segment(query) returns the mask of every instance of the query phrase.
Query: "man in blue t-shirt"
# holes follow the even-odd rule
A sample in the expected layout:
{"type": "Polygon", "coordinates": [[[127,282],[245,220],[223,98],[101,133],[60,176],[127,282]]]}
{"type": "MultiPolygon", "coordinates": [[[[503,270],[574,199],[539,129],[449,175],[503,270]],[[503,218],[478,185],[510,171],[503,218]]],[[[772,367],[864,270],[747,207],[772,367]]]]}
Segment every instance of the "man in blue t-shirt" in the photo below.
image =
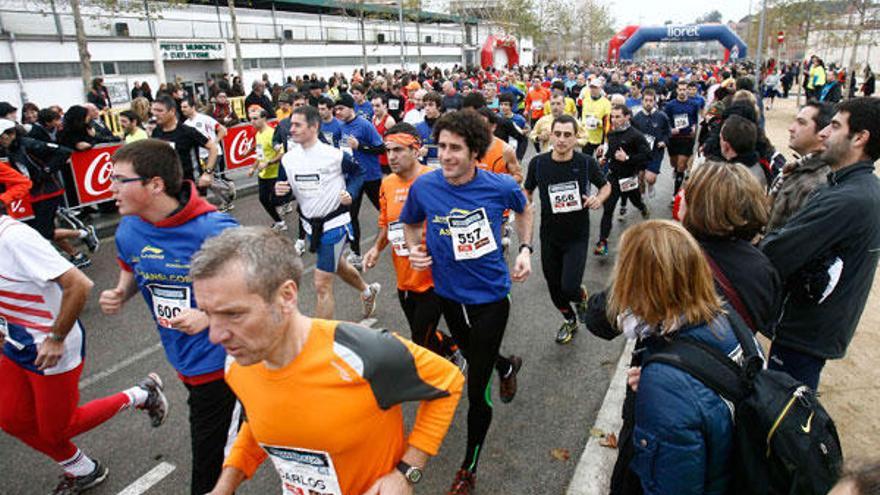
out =
{"type": "Polygon", "coordinates": [[[404,231],[411,265],[417,270],[431,269],[442,312],[452,334],[468,361],[468,438],[465,458],[449,493],[469,493],[474,489],[477,464],[492,417],[490,386],[493,368],[497,369],[501,378],[500,397],[504,403],[512,400],[516,391],[516,374],[523,361],[517,356],[502,357],[498,354],[509,317],[511,280],[524,282],[531,272],[531,242],[532,213],[522,189],[510,176],[477,170],[478,158],[484,155],[494,139],[484,121],[476,112],[466,110],[445,114],[433,126],[433,134],[438,145],[440,169],[420,176],[411,187],[399,220],[405,224],[404,231]],[[504,212],[509,209],[517,212],[515,224],[522,243],[511,274],[508,270],[501,248],[501,230],[504,212]],[[426,231],[424,245],[422,241],[422,231],[426,231]]]}
{"type": "Polygon", "coordinates": [[[329,145],[338,148],[340,147],[342,125],[340,121],[334,117],[334,108],[335,104],[333,100],[325,96],[321,96],[318,100],[317,108],[321,118],[319,134],[319,139],[329,145]]]}
{"type": "Polygon", "coordinates": [[[212,490],[221,472],[229,431],[237,432],[236,399],[224,380],[225,350],[209,341],[208,316],[197,308],[188,271],[191,258],[206,239],[239,224],[230,216],[221,212],[198,195],[194,182],[183,181],[180,162],[174,149],[163,141],[148,139],[129,144],[115,153],[111,188],[122,218],[115,234],[120,272],[117,287],[101,292],[99,303],[104,314],[117,314],[127,300],[140,291],[155,321],[167,357],[187,389],[192,452],[191,492],[201,494],[212,490]]]}
{"type": "Polygon", "coordinates": [[[668,145],[668,150],[671,164],[675,169],[673,197],[678,191],[684,179],[684,175],[688,166],[688,162],[694,151],[696,127],[698,123],[700,108],[698,102],[690,99],[687,92],[688,83],[680,78],[676,86],[676,98],[668,101],[663,107],[663,111],[666,115],[671,125],[671,135],[668,145]]]}
{"type": "Polygon", "coordinates": [[[341,124],[340,148],[345,152],[351,152],[355,160],[361,167],[363,174],[363,185],[358,195],[354,197],[350,209],[352,219],[353,239],[351,243],[351,253],[347,260],[359,271],[363,271],[363,266],[360,245],[360,228],[358,217],[363,195],[366,194],[371,203],[379,211],[379,191],[383,177],[378,156],[385,152],[384,142],[373,124],[356,112],[356,104],[353,96],[343,92],[335,105],[335,113],[341,124]]]}
{"type": "Polygon", "coordinates": [[[361,84],[354,84],[351,88],[351,93],[354,103],[354,109],[356,114],[371,122],[374,114],[371,102],[366,100],[366,90],[361,84]]]}

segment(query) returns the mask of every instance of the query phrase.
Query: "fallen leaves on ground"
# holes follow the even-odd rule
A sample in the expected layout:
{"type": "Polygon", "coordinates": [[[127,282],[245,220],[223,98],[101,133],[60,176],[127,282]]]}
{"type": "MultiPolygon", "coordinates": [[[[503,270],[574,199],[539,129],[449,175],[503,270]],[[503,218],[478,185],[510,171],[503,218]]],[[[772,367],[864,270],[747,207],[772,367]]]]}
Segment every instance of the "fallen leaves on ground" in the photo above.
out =
{"type": "Polygon", "coordinates": [[[562,461],[566,461],[570,459],[571,455],[568,449],[562,448],[555,448],[550,451],[551,456],[557,460],[562,461]]]}
{"type": "Polygon", "coordinates": [[[599,443],[601,446],[613,449],[618,449],[618,442],[615,433],[608,433],[601,439],[599,443]]]}

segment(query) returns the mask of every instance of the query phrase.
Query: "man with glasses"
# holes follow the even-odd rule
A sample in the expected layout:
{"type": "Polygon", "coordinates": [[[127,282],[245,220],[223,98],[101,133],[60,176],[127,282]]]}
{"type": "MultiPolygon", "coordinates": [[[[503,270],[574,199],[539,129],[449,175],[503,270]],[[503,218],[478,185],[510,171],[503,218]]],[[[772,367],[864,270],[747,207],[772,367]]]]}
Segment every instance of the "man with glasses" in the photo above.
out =
{"type": "Polygon", "coordinates": [[[575,117],[563,115],[554,120],[551,127],[553,146],[552,152],[536,155],[529,164],[524,188],[530,201],[536,188],[541,198],[541,223],[540,232],[542,268],[552,301],[564,318],[564,322],[558,331],[555,339],[558,344],[569,343],[577,329],[577,321],[585,322],[587,294],[582,282],[589,245],[589,211],[599,209],[611,193],[611,187],[604,178],[595,159],[591,156],[575,151],[579,127],[575,117]],[[598,189],[598,194],[591,194],[590,183],[598,189]]]}
{"type": "Polygon", "coordinates": [[[224,451],[230,432],[237,432],[236,399],[224,381],[225,350],[220,346],[212,344],[208,337],[208,317],[197,307],[188,273],[191,258],[206,239],[239,224],[232,217],[219,211],[197,194],[194,183],[183,179],[177,152],[165,143],[152,138],[126,145],[114,154],[111,190],[122,218],[115,234],[120,270],[117,286],[101,293],[99,303],[104,314],[118,314],[125,303],[140,291],[156,323],[166,355],[188,391],[189,417],[192,454],[191,493],[202,494],[211,490],[221,471],[224,451]]]}

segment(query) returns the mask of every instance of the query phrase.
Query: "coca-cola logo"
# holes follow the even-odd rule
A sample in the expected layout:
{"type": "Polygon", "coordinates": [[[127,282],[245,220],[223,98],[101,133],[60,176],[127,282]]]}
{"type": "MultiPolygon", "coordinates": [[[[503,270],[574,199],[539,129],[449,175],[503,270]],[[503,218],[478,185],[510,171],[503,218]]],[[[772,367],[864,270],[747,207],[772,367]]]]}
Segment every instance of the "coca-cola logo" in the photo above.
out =
{"type": "Polygon", "coordinates": [[[102,152],[95,157],[90,164],[87,169],[84,180],[84,186],[87,193],[93,196],[98,196],[109,190],[111,184],[112,166],[111,156],[110,152],[102,152]]]}
{"type": "Polygon", "coordinates": [[[249,137],[245,129],[235,135],[230,145],[230,165],[235,166],[240,165],[249,159],[250,155],[255,143],[255,137],[249,137]]]}

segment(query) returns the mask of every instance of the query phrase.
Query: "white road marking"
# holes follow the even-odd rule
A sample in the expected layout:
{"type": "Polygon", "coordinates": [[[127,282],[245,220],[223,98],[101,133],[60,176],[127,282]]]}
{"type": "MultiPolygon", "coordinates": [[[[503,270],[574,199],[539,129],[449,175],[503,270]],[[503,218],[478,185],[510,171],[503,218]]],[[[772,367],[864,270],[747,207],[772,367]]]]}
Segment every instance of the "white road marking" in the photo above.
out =
{"type": "Polygon", "coordinates": [[[166,462],[162,462],[117,494],[119,495],[140,495],[144,493],[163,479],[177,468],[173,465],[166,462]]]}
{"type": "Polygon", "coordinates": [[[156,343],[129,357],[113,365],[106,369],[89,376],[81,381],[79,385],[80,391],[92,385],[118,371],[162,349],[162,343],[156,343]]]}
{"type": "MultiPolygon", "coordinates": [[[[162,349],[162,343],[157,343],[113,365],[82,380],[79,385],[80,391],[94,384],[144,358],[162,349]]],[[[378,321],[372,317],[359,322],[363,325],[370,327],[378,321]]],[[[376,233],[362,240],[362,244],[369,244],[374,240],[377,235],[376,233]]],[[[314,263],[304,270],[303,274],[307,274],[315,269],[314,263]]]]}

